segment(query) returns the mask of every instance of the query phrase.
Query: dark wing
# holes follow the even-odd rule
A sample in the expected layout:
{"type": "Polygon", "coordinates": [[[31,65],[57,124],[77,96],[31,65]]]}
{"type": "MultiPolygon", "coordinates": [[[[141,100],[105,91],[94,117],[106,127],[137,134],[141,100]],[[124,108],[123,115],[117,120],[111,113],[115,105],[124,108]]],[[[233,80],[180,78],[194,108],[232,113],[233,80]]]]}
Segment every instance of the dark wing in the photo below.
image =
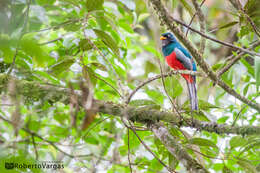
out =
{"type": "Polygon", "coordinates": [[[180,49],[176,48],[175,47],[174,51],[176,54],[176,58],[182,63],[185,68],[189,70],[193,70],[192,60],[188,57],[186,56],[185,55],[180,49]]]}

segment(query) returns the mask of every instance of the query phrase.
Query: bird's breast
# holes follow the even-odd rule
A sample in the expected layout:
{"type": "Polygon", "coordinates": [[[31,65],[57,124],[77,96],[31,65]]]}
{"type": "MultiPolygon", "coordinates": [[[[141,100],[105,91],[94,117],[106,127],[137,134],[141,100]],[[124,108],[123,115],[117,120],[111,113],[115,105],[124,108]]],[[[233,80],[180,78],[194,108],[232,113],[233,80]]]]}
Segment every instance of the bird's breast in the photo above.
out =
{"type": "Polygon", "coordinates": [[[169,66],[174,69],[179,70],[184,70],[185,68],[181,62],[177,59],[176,55],[177,54],[173,51],[170,55],[166,56],[166,61],[169,66]]]}
{"type": "MultiPolygon", "coordinates": [[[[166,61],[168,65],[172,68],[176,70],[186,70],[186,69],[182,63],[178,60],[175,52],[173,51],[170,55],[166,56],[166,61]]],[[[189,83],[193,83],[193,79],[191,75],[187,74],[181,74],[189,83]]]]}

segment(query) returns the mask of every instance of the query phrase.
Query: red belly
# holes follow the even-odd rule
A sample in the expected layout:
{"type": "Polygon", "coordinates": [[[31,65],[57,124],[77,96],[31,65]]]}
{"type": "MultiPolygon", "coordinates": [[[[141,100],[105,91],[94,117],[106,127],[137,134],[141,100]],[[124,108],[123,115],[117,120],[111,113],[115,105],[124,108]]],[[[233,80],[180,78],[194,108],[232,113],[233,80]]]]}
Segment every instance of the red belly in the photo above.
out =
{"type": "MultiPolygon", "coordinates": [[[[183,65],[176,57],[176,53],[174,52],[173,51],[170,55],[166,56],[166,61],[168,65],[172,68],[176,70],[187,70],[183,65]]],[[[185,74],[180,74],[189,82],[193,82],[193,79],[191,75],[185,74]]]]}

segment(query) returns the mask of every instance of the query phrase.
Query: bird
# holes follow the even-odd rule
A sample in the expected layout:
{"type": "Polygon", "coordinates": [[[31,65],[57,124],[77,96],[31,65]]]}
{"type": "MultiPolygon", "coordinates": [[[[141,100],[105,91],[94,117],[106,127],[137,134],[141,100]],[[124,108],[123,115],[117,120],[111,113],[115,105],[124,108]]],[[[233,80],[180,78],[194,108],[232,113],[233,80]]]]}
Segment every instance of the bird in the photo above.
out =
{"type": "MultiPolygon", "coordinates": [[[[160,38],[160,39],[162,43],[162,51],[168,66],[175,70],[186,70],[197,71],[197,68],[195,62],[194,62],[192,57],[188,51],[178,42],[172,33],[168,32],[167,33],[163,33],[160,38]]],[[[195,75],[185,74],[181,74],[184,79],[185,79],[187,84],[190,101],[191,112],[192,111],[197,110],[199,109],[198,104],[197,94],[196,81],[196,77],[195,75]]]]}

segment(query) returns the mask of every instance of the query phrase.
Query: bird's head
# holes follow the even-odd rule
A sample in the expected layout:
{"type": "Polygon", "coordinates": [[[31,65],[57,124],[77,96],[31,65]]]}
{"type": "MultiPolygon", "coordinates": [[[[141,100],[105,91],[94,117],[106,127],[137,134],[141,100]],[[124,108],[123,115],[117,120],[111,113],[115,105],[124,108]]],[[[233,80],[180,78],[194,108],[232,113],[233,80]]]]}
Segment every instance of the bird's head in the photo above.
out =
{"type": "Polygon", "coordinates": [[[161,41],[162,39],[162,45],[163,47],[169,45],[167,44],[173,43],[177,41],[173,34],[169,32],[165,33],[163,33],[160,38],[161,41]]]}

